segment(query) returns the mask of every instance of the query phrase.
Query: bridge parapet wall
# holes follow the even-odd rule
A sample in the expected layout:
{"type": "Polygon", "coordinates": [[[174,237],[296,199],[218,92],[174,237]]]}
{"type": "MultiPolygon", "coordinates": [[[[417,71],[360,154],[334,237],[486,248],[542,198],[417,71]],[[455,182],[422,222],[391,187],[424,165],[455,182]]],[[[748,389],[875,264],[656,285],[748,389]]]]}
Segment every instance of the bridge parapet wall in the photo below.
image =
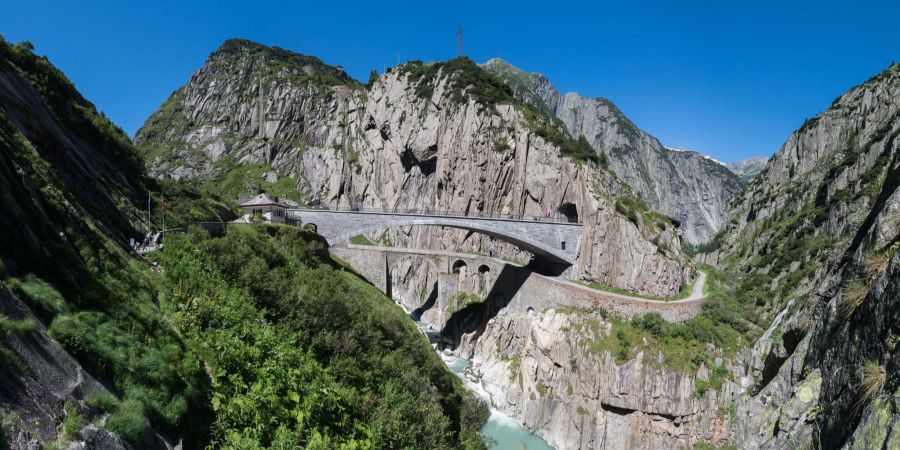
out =
{"type": "Polygon", "coordinates": [[[548,309],[573,308],[592,310],[603,308],[620,316],[626,318],[651,312],[659,313],[664,320],[671,322],[681,322],[689,319],[700,313],[704,299],[689,301],[658,301],[619,297],[605,292],[558,281],[532,273],[528,277],[511,302],[507,307],[526,313],[530,307],[537,312],[542,312],[548,309]]]}

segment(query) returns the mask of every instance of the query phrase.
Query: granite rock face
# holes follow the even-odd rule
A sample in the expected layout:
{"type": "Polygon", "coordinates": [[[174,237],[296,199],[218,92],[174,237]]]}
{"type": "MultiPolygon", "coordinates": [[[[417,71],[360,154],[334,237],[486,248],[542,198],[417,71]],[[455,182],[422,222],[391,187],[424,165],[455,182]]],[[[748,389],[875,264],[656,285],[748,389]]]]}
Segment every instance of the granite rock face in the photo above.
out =
{"type": "Polygon", "coordinates": [[[474,370],[494,402],[558,448],[675,448],[704,443],[751,448],[821,447],[828,448],[895,448],[900,438],[900,413],[896,401],[900,377],[897,330],[900,295],[900,230],[896,226],[900,193],[900,65],[895,65],[837,99],[831,108],[794,133],[747,192],[736,200],[736,211],[725,228],[718,250],[708,255],[724,270],[744,274],[737,293],[758,288],[765,298],[755,306],[754,324],[761,337],[726,364],[732,379],[700,399],[694,391],[699,380],[709,377],[709,370],[702,368],[695,373],[672,372],[657,363],[664,355],[639,354],[620,362],[603,349],[612,329],[602,315],[563,310],[534,315],[516,313],[508,306],[485,323],[483,331],[464,338],[457,351],[474,362],[474,370]]]}
{"type": "MultiPolygon", "coordinates": [[[[559,448],[679,448],[703,443],[751,448],[813,447],[894,448],[898,438],[898,313],[900,177],[900,66],[896,65],[837,99],[831,108],[796,131],[743,194],[736,176],[719,164],[694,153],[669,150],[635,127],[609,102],[559,94],[543,77],[528,75],[528,89],[509,83],[519,98],[573,136],[583,136],[608,158],[610,167],[657,209],[680,220],[685,241],[701,243],[720,230],[712,251],[699,258],[744,278],[739,290],[756,290],[748,333],[761,338],[731,361],[710,349],[715,365],[726,366],[732,380],[699,396],[696,388],[713,375],[706,365],[693,373],[668,369],[663,354],[653,354],[637,344],[624,358],[608,350],[613,326],[599,311],[575,311],[559,308],[534,313],[522,305],[482,302],[496,275],[449,269],[420,256],[400,256],[387,269],[397,299],[411,311],[425,306],[436,285],[459,293],[423,310],[421,319],[453,336],[456,353],[473,361],[473,371],[495,404],[559,448]],[[861,402],[865,385],[878,387],[861,402]]],[[[563,157],[558,146],[536,134],[521,107],[510,103],[484,104],[473,91],[454,88],[452,71],[425,75],[412,66],[394,68],[365,89],[318,60],[284,56],[248,42],[230,42],[165,103],[136,137],[157,175],[217,180],[253,164],[265,166],[266,180],[290,184],[306,203],[348,207],[433,210],[543,216],[571,203],[586,225],[578,260],[566,274],[652,295],[671,295],[692,273],[681,261],[680,243],[672,225],[660,227],[618,213],[615,200],[630,190],[604,169],[563,157]]],[[[529,257],[505,243],[453,229],[402,227],[369,234],[369,239],[380,244],[469,252],[516,259],[529,257]]]]}
{"type": "Polygon", "coordinates": [[[651,208],[679,220],[681,237],[687,242],[697,244],[706,242],[721,228],[728,216],[728,201],[742,190],[742,184],[738,177],[719,163],[695,152],[669,150],[656,139],[638,128],[611,102],[603,98],[586,98],[576,93],[561,94],[543,75],[527,73],[498,58],[485,62],[484,68],[504,79],[518,97],[555,121],[557,125],[575,138],[583,136],[596,151],[605,155],[612,170],[638,192],[651,208]]]}
{"type": "Polygon", "coordinates": [[[616,338],[610,334],[612,327],[601,315],[549,310],[542,314],[530,315],[501,312],[487,324],[486,331],[476,340],[465,340],[457,352],[473,361],[472,367],[495,406],[519,418],[523,424],[558,449],[663,448],[685,448],[701,442],[717,445],[726,443],[730,435],[730,419],[720,412],[733,404],[743,389],[735,384],[727,382],[721,393],[711,390],[708,395],[695,395],[697,379],[709,377],[705,368],[692,375],[666,369],[660,363],[662,355],[640,353],[625,362],[617,361],[612,352],[594,350],[603,341],[616,338]]]}
{"type": "MultiPolygon", "coordinates": [[[[559,146],[536,134],[521,105],[505,102],[487,105],[468,89],[453,81],[482,70],[472,63],[457,72],[442,67],[429,79],[419,79],[422,66],[410,64],[394,68],[366,88],[355,83],[337,69],[310,58],[243,41],[228,41],[150,118],[134,139],[144,149],[152,172],[171,177],[223,178],[249,164],[265,165],[281,179],[295,183],[304,203],[330,206],[398,210],[473,212],[544,217],[558,214],[564,205],[586,223],[578,259],[568,274],[651,295],[669,295],[677,292],[690,270],[684,265],[675,228],[629,221],[615,212],[614,199],[629,190],[611,174],[593,164],[576,163],[560,154],[559,146]],[[313,72],[312,76],[297,65],[305,62],[313,72]]],[[[461,230],[419,226],[386,230],[372,237],[395,245],[467,251],[527,260],[527,255],[506,243],[461,230]]]]}
{"type": "Polygon", "coordinates": [[[767,288],[771,299],[758,310],[763,323],[773,322],[745,360],[754,379],[754,395],[743,398],[736,408],[735,443],[744,448],[782,448],[789,446],[836,448],[893,448],[897,446],[900,420],[895,398],[900,377],[899,355],[896,351],[900,273],[900,233],[897,203],[900,174],[900,67],[896,64],[836,99],[828,110],[808,121],[795,132],[736,203],[735,211],[721,238],[721,247],[712,255],[719,265],[739,270],[767,288]]]}
{"type": "Polygon", "coordinates": [[[768,158],[763,156],[757,156],[727,164],[726,167],[738,176],[745,185],[751,183],[765,167],[768,161],[768,158]]]}

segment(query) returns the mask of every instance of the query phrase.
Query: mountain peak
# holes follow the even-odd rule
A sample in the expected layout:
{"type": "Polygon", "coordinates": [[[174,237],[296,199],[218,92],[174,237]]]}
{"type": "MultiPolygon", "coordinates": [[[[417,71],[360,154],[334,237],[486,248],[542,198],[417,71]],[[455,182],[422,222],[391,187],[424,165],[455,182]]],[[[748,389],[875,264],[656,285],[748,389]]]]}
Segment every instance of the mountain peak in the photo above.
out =
{"type": "Polygon", "coordinates": [[[245,50],[263,50],[268,48],[267,46],[250,40],[238,38],[232,38],[224,41],[213,53],[216,54],[225,54],[239,52],[245,50]]]}
{"type": "MultiPolygon", "coordinates": [[[[254,65],[262,65],[278,71],[286,71],[290,73],[304,73],[310,79],[326,85],[358,85],[359,83],[347,74],[340,65],[334,66],[326,63],[316,56],[306,55],[281,48],[277,46],[270,46],[245,39],[232,38],[225,41],[211,54],[207,60],[206,65],[218,65],[224,63],[226,67],[235,67],[235,63],[242,61],[247,61],[254,65]]],[[[242,66],[239,62],[236,66],[242,66]]]]}

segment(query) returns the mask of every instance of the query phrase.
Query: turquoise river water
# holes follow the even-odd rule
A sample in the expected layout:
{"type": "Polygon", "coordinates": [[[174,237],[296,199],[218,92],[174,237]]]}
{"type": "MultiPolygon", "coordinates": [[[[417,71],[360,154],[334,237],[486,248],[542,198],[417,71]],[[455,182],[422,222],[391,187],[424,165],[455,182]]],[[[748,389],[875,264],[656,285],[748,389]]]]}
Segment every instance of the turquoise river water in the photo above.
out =
{"type": "MultiPolygon", "coordinates": [[[[474,383],[464,377],[464,372],[469,364],[468,360],[455,357],[441,356],[449,368],[463,380],[467,387],[487,401],[490,407],[490,415],[488,420],[481,430],[482,434],[490,440],[492,450],[554,450],[544,440],[532,434],[515,419],[497,410],[490,404],[490,400],[479,384],[474,383]]],[[[420,328],[427,334],[435,332],[417,320],[420,328]]]]}

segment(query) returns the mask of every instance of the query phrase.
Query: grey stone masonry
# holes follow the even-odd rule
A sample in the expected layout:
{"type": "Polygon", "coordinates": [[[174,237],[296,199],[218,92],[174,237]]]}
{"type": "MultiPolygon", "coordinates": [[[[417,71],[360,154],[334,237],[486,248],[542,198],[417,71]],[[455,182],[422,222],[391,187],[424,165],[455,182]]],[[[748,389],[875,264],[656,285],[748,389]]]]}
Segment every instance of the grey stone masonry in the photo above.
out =
{"type": "Polygon", "coordinates": [[[576,259],[582,232],[582,224],[539,219],[491,217],[453,215],[333,210],[313,209],[289,209],[288,220],[298,220],[303,224],[315,224],[318,233],[326,238],[331,246],[343,243],[352,236],[377,230],[401,226],[424,225],[460,228],[476,232],[511,243],[522,249],[551,261],[571,265],[576,259]]]}

